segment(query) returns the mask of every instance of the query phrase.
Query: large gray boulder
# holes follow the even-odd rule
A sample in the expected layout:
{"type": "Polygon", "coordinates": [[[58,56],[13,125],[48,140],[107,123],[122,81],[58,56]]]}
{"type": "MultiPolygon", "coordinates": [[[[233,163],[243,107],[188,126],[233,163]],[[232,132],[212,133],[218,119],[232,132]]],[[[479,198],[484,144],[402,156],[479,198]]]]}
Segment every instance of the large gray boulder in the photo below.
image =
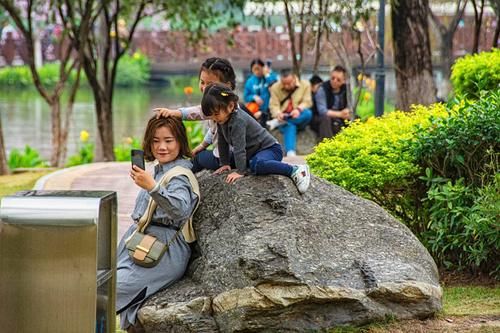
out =
{"type": "Polygon", "coordinates": [[[440,310],[442,293],[435,263],[424,247],[409,230],[377,205],[317,178],[313,178],[309,191],[301,196],[290,179],[280,176],[247,176],[231,185],[224,183],[222,176],[212,176],[206,173],[199,178],[203,202],[195,216],[195,227],[199,239],[193,259],[184,279],[149,299],[139,312],[139,317],[148,332],[299,332],[322,329],[345,324],[362,324],[389,316],[399,318],[425,318],[440,310]]]}

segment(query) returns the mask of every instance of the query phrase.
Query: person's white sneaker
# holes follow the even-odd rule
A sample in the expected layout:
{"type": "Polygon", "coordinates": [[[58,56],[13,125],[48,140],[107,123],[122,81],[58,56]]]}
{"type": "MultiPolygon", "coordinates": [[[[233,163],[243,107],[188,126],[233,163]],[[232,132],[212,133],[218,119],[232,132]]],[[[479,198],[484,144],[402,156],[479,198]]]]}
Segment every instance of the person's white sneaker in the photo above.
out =
{"type": "Polygon", "coordinates": [[[291,177],[295,184],[300,194],[301,193],[302,194],[306,192],[310,184],[310,173],[308,165],[298,165],[297,167],[296,165],[296,170],[292,173],[291,177]]]}
{"type": "Polygon", "coordinates": [[[269,130],[270,131],[271,131],[276,128],[284,124],[284,122],[281,122],[277,119],[273,119],[265,122],[269,130]]]}
{"type": "Polygon", "coordinates": [[[287,151],[286,156],[289,157],[293,157],[297,156],[295,151],[293,150],[289,150],[291,151],[287,151]]]}

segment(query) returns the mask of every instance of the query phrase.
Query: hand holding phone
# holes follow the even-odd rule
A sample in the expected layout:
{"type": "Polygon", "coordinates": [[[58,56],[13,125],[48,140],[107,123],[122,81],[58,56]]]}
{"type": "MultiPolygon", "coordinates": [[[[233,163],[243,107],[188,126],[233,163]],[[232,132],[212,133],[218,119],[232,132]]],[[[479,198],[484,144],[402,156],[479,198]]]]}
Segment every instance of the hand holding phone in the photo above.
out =
{"type": "Polygon", "coordinates": [[[143,170],[145,170],[144,153],[144,151],[137,149],[132,149],[131,152],[131,158],[132,166],[136,165],[137,166],[143,170]]]}
{"type": "Polygon", "coordinates": [[[131,152],[132,170],[130,171],[130,175],[135,184],[140,187],[148,191],[150,191],[155,187],[156,183],[154,179],[150,173],[145,171],[144,151],[140,150],[134,149],[131,152]],[[139,168],[143,170],[136,169],[139,168]],[[133,167],[136,166],[137,168],[133,167]]]}

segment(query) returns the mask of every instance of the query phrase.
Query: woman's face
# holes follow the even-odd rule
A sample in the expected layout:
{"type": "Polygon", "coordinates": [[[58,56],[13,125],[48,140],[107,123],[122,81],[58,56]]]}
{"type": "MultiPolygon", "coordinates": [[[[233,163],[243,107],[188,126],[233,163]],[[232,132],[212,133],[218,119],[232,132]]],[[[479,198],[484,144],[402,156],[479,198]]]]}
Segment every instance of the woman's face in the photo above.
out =
{"type": "Polygon", "coordinates": [[[263,66],[262,66],[258,64],[254,64],[251,69],[253,74],[258,77],[262,77],[264,73],[263,70],[263,66]]]}
{"type": "Polygon", "coordinates": [[[180,145],[178,141],[174,136],[172,132],[169,128],[163,126],[156,129],[153,139],[152,150],[153,156],[157,159],[160,164],[165,164],[169,162],[174,161],[179,156],[180,150],[180,145]]]}
{"type": "Polygon", "coordinates": [[[200,74],[199,81],[199,87],[201,92],[203,93],[206,87],[211,84],[216,83],[221,83],[218,76],[214,72],[205,70],[202,70],[200,74]]]}

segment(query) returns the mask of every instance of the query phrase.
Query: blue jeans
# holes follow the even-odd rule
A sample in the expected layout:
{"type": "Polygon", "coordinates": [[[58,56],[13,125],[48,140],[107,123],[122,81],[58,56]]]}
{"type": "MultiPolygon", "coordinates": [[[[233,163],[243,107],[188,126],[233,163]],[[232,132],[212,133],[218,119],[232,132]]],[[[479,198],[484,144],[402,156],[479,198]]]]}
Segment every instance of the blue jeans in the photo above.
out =
{"type": "Polygon", "coordinates": [[[281,175],[287,176],[291,176],[293,170],[292,166],[286,163],[281,162],[283,155],[281,144],[277,143],[272,146],[266,149],[260,150],[250,158],[249,164],[251,172],[256,175],[276,174],[281,175]]]}
{"type": "Polygon", "coordinates": [[[213,155],[213,151],[209,150],[203,150],[194,156],[192,160],[193,165],[192,168],[192,173],[196,173],[204,169],[215,170],[220,167],[219,166],[219,159],[213,155]]]}
{"type": "Polygon", "coordinates": [[[286,152],[291,151],[296,151],[296,141],[297,131],[303,129],[308,125],[312,118],[312,111],[309,109],[304,109],[297,118],[288,118],[285,124],[279,127],[280,131],[284,137],[284,144],[286,152]]]}
{"type": "MultiPolygon", "coordinates": [[[[217,170],[220,166],[220,162],[219,158],[215,157],[212,150],[203,150],[194,156],[192,160],[193,165],[192,170],[193,173],[196,173],[202,170],[206,169],[211,170],[217,170]]],[[[234,158],[231,152],[231,157],[230,164],[231,162],[231,167],[235,167],[234,158]]]]}

